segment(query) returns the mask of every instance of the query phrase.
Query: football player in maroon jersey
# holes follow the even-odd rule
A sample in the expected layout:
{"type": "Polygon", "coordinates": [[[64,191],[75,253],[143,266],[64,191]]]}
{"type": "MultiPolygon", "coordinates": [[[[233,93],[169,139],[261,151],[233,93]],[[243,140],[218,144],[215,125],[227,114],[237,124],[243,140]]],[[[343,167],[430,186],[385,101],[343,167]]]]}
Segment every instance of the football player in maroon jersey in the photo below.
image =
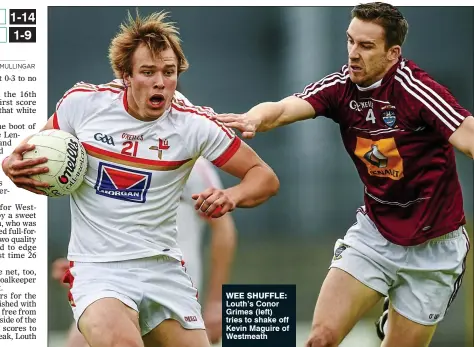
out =
{"type": "Polygon", "coordinates": [[[437,323],[441,321],[459,289],[465,268],[469,242],[464,226],[465,222],[461,189],[456,170],[454,147],[472,158],[474,153],[474,119],[469,111],[460,106],[452,94],[413,62],[402,57],[402,46],[408,30],[408,23],[398,9],[388,4],[377,2],[357,5],[352,11],[352,19],[347,30],[348,62],[340,70],[309,85],[302,91],[277,102],[261,103],[242,115],[227,114],[216,117],[222,122],[241,131],[244,137],[251,138],[257,133],[299,121],[325,115],[339,125],[344,146],[355,165],[364,186],[364,205],[357,210],[356,220],[343,239],[337,241],[331,267],[323,284],[316,304],[311,332],[306,347],[322,347],[337,346],[364,314],[385,296],[389,298],[388,319],[382,346],[422,347],[428,345],[435,331],[437,323]]]}

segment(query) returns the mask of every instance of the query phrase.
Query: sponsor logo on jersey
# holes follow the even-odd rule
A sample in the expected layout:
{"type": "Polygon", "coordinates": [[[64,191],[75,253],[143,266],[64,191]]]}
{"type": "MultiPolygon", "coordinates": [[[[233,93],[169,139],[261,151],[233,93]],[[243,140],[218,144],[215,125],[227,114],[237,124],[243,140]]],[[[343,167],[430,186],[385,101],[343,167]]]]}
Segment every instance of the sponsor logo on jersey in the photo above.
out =
{"type": "Polygon", "coordinates": [[[355,151],[355,155],[361,159],[367,167],[369,175],[373,176],[391,178],[389,179],[398,180],[403,177],[403,160],[398,151],[394,138],[388,138],[375,141],[368,139],[358,137],[355,151]]]}
{"type": "Polygon", "coordinates": [[[142,134],[138,135],[125,133],[122,133],[122,139],[125,139],[129,141],[142,141],[144,138],[142,134]]]}
{"type": "Polygon", "coordinates": [[[382,107],[382,111],[381,113],[382,119],[387,126],[391,128],[392,127],[395,125],[396,119],[396,107],[394,106],[389,105],[382,107]]]}
{"type": "Polygon", "coordinates": [[[349,107],[353,110],[361,111],[366,108],[373,108],[373,101],[369,100],[367,101],[363,101],[359,102],[355,100],[351,100],[349,104],[349,107]]]}
{"type": "Polygon", "coordinates": [[[112,136],[111,136],[104,134],[100,133],[96,133],[94,136],[94,139],[101,142],[114,146],[115,146],[115,144],[112,136]]]}
{"type": "Polygon", "coordinates": [[[149,188],[152,174],[148,172],[128,168],[103,162],[99,162],[98,174],[95,186],[96,194],[102,195],[110,198],[132,202],[139,203],[144,203],[146,200],[146,195],[149,188]]]}
{"type": "Polygon", "coordinates": [[[170,148],[170,146],[167,139],[163,139],[159,138],[158,145],[159,146],[150,146],[149,149],[152,150],[157,150],[158,152],[158,157],[161,161],[162,157],[162,154],[163,150],[166,150],[170,148]]]}
{"type": "Polygon", "coordinates": [[[184,320],[187,322],[197,322],[198,320],[196,316],[184,316],[184,320]]]}
{"type": "Polygon", "coordinates": [[[384,168],[387,167],[388,159],[388,158],[383,155],[379,150],[377,145],[372,145],[372,148],[368,152],[364,154],[364,159],[366,159],[371,164],[380,168],[384,168]]]}

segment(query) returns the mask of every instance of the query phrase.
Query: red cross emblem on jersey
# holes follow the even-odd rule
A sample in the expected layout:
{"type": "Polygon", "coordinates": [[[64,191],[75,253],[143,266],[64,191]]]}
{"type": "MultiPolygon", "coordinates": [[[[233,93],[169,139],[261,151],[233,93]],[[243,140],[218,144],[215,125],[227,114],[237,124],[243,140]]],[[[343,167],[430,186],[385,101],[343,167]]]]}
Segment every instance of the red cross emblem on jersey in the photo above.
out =
{"type": "Polygon", "coordinates": [[[163,150],[166,150],[170,148],[169,144],[167,139],[163,139],[159,138],[158,141],[158,146],[150,146],[149,149],[152,150],[157,150],[158,152],[158,157],[161,161],[162,157],[162,154],[163,150]]]}

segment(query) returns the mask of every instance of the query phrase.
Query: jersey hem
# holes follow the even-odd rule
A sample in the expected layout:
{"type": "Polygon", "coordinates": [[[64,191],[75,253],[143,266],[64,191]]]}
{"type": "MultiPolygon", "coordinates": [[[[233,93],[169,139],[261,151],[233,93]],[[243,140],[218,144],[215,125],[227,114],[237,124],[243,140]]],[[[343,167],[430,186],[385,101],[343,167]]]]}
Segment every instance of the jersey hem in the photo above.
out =
{"type": "Polygon", "coordinates": [[[402,246],[415,246],[419,245],[436,238],[450,233],[462,226],[465,225],[465,221],[460,221],[462,222],[454,223],[449,226],[445,226],[432,230],[431,230],[429,234],[420,235],[413,238],[407,239],[400,239],[393,236],[377,228],[382,236],[390,242],[402,246]]]}
{"type": "Polygon", "coordinates": [[[153,250],[153,251],[144,252],[128,254],[112,255],[83,255],[79,254],[69,253],[67,259],[71,261],[84,262],[107,262],[124,261],[145,258],[161,255],[165,255],[180,261],[182,260],[182,254],[177,251],[172,250],[167,252],[153,250]]]}

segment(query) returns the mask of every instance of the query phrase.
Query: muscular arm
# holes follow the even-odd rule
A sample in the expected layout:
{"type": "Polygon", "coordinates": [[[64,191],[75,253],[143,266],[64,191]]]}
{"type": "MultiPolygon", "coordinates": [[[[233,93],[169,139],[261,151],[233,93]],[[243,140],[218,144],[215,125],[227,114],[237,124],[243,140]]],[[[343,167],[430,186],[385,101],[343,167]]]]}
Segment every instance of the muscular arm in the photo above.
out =
{"type": "Polygon", "coordinates": [[[270,167],[246,144],[242,142],[239,148],[229,161],[219,168],[224,171],[242,180],[238,185],[229,188],[225,190],[232,198],[237,207],[254,207],[264,202],[277,193],[279,186],[279,181],[276,175],[270,167]]]}
{"type": "Polygon", "coordinates": [[[457,130],[450,136],[449,141],[453,146],[471,158],[474,158],[474,117],[470,116],[464,119],[464,120],[457,130]]]}
{"type": "Polygon", "coordinates": [[[199,209],[208,216],[215,218],[220,217],[233,210],[237,207],[246,208],[254,207],[264,202],[277,193],[279,189],[279,181],[276,175],[270,167],[247,145],[241,141],[240,146],[233,156],[224,164],[220,168],[224,171],[240,179],[240,183],[232,187],[222,190],[221,189],[209,188],[199,194],[193,194],[192,199],[196,200],[195,209],[199,209]]]}
{"type": "Polygon", "coordinates": [[[261,103],[253,107],[244,115],[229,114],[213,115],[212,117],[217,119],[222,122],[227,126],[237,129],[242,132],[243,138],[253,138],[256,132],[263,132],[285,125],[295,122],[315,117],[315,111],[309,102],[294,96],[290,96],[277,102],[267,102],[261,103]]]}
{"type": "Polygon", "coordinates": [[[280,126],[286,125],[295,122],[315,117],[315,112],[312,106],[306,101],[295,96],[290,96],[277,102],[267,102],[259,104],[254,107],[247,112],[247,116],[249,120],[257,125],[256,131],[261,132],[270,130],[280,126]]]}

